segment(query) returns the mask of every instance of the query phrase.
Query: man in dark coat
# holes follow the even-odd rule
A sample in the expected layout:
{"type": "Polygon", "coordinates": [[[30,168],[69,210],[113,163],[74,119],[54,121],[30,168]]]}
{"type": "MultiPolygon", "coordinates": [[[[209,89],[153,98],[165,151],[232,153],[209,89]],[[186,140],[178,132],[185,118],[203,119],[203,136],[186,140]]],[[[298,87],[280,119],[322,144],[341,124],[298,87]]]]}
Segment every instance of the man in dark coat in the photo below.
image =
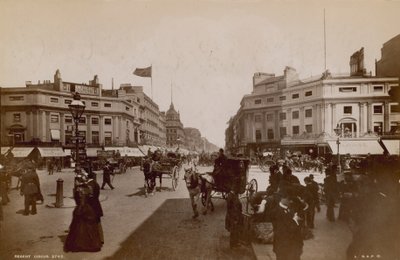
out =
{"type": "Polygon", "coordinates": [[[338,185],[334,170],[333,171],[334,165],[331,169],[327,169],[326,172],[327,177],[324,180],[324,193],[325,191],[327,210],[326,215],[328,220],[332,222],[336,221],[335,220],[334,208],[335,206],[335,201],[337,197],[338,193],[338,185]]]}
{"type": "Polygon", "coordinates": [[[285,193],[281,199],[278,206],[276,207],[274,211],[272,220],[274,232],[273,250],[276,255],[277,260],[299,260],[302,253],[303,247],[303,240],[301,231],[300,220],[302,220],[298,217],[297,212],[294,212],[289,206],[291,203],[289,198],[285,193]]]}
{"type": "Polygon", "coordinates": [[[26,172],[22,175],[21,180],[21,193],[20,191],[21,196],[24,195],[25,199],[25,207],[23,215],[29,215],[29,212],[33,215],[37,213],[36,204],[37,197],[40,193],[40,185],[39,178],[34,168],[30,167],[31,168],[25,169],[26,172]],[[30,212],[30,208],[31,206],[31,210],[30,212]]]}
{"type": "Polygon", "coordinates": [[[227,160],[227,158],[224,153],[224,151],[223,149],[219,149],[219,154],[217,158],[215,159],[214,163],[214,167],[213,174],[212,174],[214,178],[215,184],[217,187],[221,187],[223,184],[224,179],[223,172],[224,166],[227,160]]]}
{"type": "Polygon", "coordinates": [[[106,161],[106,163],[103,169],[103,182],[101,188],[102,189],[104,189],[105,184],[109,184],[107,185],[113,190],[114,188],[112,184],[111,183],[111,175],[114,175],[113,169],[108,161],[106,161]]]}
{"type": "Polygon", "coordinates": [[[314,187],[310,178],[311,177],[305,177],[304,179],[305,185],[306,183],[305,189],[303,195],[303,197],[308,206],[305,213],[306,226],[309,228],[313,229],[314,228],[315,208],[319,208],[318,199],[318,189],[316,192],[314,187]]]}
{"type": "Polygon", "coordinates": [[[227,210],[225,222],[225,227],[230,233],[230,247],[233,248],[238,247],[239,245],[240,234],[242,229],[243,222],[242,209],[242,205],[239,199],[237,189],[235,189],[230,191],[227,197],[227,210]]]}

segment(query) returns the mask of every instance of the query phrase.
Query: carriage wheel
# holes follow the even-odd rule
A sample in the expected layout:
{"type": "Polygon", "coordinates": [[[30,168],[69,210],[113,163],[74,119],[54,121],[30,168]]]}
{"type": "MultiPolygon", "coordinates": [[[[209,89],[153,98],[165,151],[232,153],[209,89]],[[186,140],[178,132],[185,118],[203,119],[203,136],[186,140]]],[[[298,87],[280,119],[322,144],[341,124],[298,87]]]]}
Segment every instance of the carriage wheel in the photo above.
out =
{"type": "Polygon", "coordinates": [[[179,174],[177,166],[175,166],[172,171],[171,182],[172,180],[172,189],[175,191],[178,185],[178,182],[179,174]]]}
{"type": "Polygon", "coordinates": [[[253,200],[254,197],[258,190],[258,184],[256,179],[252,179],[248,184],[247,191],[246,189],[247,200],[246,209],[247,213],[249,209],[249,206],[253,200]]]}

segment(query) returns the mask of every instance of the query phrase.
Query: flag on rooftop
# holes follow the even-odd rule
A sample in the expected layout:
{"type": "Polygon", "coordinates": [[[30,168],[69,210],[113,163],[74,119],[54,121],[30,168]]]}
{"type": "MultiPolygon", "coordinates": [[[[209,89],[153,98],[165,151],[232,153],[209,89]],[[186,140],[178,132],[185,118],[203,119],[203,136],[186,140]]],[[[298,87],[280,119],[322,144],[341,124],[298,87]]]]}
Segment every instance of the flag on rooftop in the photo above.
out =
{"type": "Polygon", "coordinates": [[[142,77],[152,77],[152,66],[150,66],[146,68],[136,68],[134,72],[132,73],[135,75],[142,77]]]}

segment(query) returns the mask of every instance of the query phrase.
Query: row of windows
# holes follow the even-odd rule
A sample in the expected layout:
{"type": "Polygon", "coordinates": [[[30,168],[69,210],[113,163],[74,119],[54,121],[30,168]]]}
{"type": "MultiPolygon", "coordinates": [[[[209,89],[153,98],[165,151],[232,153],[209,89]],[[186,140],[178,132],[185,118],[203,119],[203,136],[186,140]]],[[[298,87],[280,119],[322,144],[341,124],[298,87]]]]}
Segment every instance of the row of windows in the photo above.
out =
{"type": "MultiPolygon", "coordinates": [[[[100,144],[100,138],[99,131],[92,131],[91,134],[91,143],[94,144],[100,144]]],[[[104,144],[107,145],[111,145],[112,143],[112,132],[104,132],[104,144]]],[[[73,132],[71,131],[66,130],[65,133],[65,143],[67,144],[71,144],[72,142],[73,132]]],[[[79,135],[82,136],[86,137],[86,131],[79,131],[79,135]]]]}
{"type": "MultiPolygon", "coordinates": [[[[50,122],[53,123],[59,123],[59,115],[57,114],[51,114],[50,117],[50,122]]],[[[19,113],[14,113],[13,116],[13,122],[21,122],[21,114],[19,113]]],[[[65,116],[64,121],[66,124],[73,123],[73,119],[72,116],[65,116]]],[[[98,125],[99,123],[99,118],[97,117],[92,117],[91,120],[91,124],[94,125],[98,125]]],[[[104,118],[104,124],[107,125],[111,125],[112,123],[112,119],[110,118],[104,118]]],[[[86,124],[86,116],[85,118],[84,116],[80,118],[79,123],[82,124],[86,124]]]]}
{"type": "Polygon", "coordinates": [[[177,130],[175,129],[167,129],[167,133],[177,133],[177,130]]]}
{"type": "MultiPolygon", "coordinates": [[[[254,102],[255,106],[256,105],[262,104],[262,99],[255,99],[254,102]]],[[[300,97],[299,93],[296,93],[292,94],[292,99],[298,99],[300,97]]],[[[307,97],[312,96],[312,91],[307,91],[303,94],[307,97]]],[[[268,97],[267,99],[267,103],[271,103],[274,102],[274,97],[268,97]]],[[[280,95],[279,100],[282,101],[286,100],[286,96],[281,96],[280,95]]]]}
{"type": "MultiPolygon", "coordinates": [[[[383,112],[383,106],[381,105],[374,105],[373,108],[373,114],[382,114],[383,112]]],[[[352,108],[354,107],[350,106],[344,106],[343,109],[343,114],[350,115],[353,113],[352,108]]],[[[312,117],[312,109],[306,109],[305,112],[305,118],[309,118],[312,117]]],[[[292,119],[299,119],[299,111],[293,111],[292,114],[292,119]]],[[[287,119],[286,114],[286,112],[281,112],[279,116],[281,121],[287,119]]],[[[262,116],[260,115],[255,115],[254,121],[257,122],[261,122],[262,120],[262,116]]],[[[272,115],[274,114],[267,114],[266,120],[269,121],[273,121],[274,116],[272,115]]],[[[390,108],[390,113],[396,113],[395,109],[395,105],[391,105],[390,108]]]]}
{"type": "MultiPolygon", "coordinates": [[[[357,92],[358,87],[339,87],[339,92],[346,93],[357,92]]],[[[373,86],[373,92],[383,92],[384,88],[382,85],[377,85],[379,86],[373,86]]],[[[308,97],[313,95],[313,92],[311,91],[306,91],[304,94],[305,97],[308,97]]],[[[293,94],[292,95],[292,99],[297,99],[301,96],[300,95],[299,93],[295,93],[293,94]]],[[[255,99],[254,102],[254,104],[261,104],[263,100],[259,99],[255,99]]],[[[280,95],[279,100],[282,101],[286,100],[286,96],[281,96],[280,95]]],[[[267,98],[267,102],[269,103],[274,101],[274,100],[273,96],[272,98],[267,98]]]]}
{"type": "MultiPolygon", "coordinates": [[[[305,113],[305,117],[308,118],[312,117],[312,109],[306,109],[304,113],[305,113]]],[[[299,119],[299,111],[293,111],[292,114],[292,119],[299,119]]],[[[274,115],[272,114],[267,114],[266,119],[268,121],[273,121],[274,119],[274,115]]],[[[255,115],[255,122],[261,122],[262,120],[262,116],[260,115],[255,115]]],[[[281,112],[280,115],[280,120],[286,120],[286,112],[281,112]]]]}
{"type": "MultiPolygon", "coordinates": [[[[274,139],[274,130],[272,129],[267,129],[267,139],[274,139]]],[[[300,133],[300,127],[298,126],[292,126],[292,134],[295,135],[299,135],[300,133]]],[[[256,141],[260,141],[262,138],[262,134],[261,130],[256,130],[255,134],[256,140],[256,141]]],[[[285,127],[280,127],[280,134],[281,138],[287,135],[287,128],[285,127]]],[[[305,125],[305,132],[308,133],[312,133],[313,131],[313,127],[310,123],[310,125],[305,125]]]]}

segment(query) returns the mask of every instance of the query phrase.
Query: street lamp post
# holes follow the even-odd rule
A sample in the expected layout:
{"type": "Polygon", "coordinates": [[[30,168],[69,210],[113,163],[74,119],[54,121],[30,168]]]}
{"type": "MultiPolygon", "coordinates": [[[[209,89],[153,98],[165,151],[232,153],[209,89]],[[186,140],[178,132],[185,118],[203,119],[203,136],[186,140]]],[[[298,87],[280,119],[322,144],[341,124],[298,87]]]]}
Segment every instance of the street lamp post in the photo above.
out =
{"type": "Polygon", "coordinates": [[[75,156],[75,172],[77,175],[80,171],[79,150],[79,142],[80,144],[79,135],[79,131],[78,127],[79,121],[85,109],[85,104],[80,100],[80,96],[78,92],[73,93],[73,100],[69,106],[68,106],[74,120],[75,126],[75,147],[76,151],[75,156]]]}
{"type": "Polygon", "coordinates": [[[335,129],[334,127],[334,130],[337,136],[336,145],[337,143],[337,159],[338,163],[337,168],[338,174],[341,174],[341,170],[340,153],[339,149],[340,147],[340,137],[342,133],[342,129],[340,127],[338,123],[335,129]]]}

